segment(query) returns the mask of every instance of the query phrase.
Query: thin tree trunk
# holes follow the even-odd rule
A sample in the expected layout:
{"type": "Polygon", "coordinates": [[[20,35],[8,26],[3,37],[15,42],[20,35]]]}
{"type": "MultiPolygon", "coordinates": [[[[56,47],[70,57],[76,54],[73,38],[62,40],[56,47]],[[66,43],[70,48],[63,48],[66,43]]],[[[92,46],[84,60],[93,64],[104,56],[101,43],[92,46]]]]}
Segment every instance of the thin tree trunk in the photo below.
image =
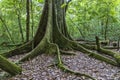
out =
{"type": "Polygon", "coordinates": [[[29,40],[30,34],[30,10],[29,6],[30,2],[29,0],[26,0],[26,14],[27,12],[26,19],[26,42],[30,41],[29,40]]]}
{"type": "Polygon", "coordinates": [[[0,19],[8,33],[9,37],[13,43],[14,45],[15,43],[9,30],[8,27],[5,22],[2,18],[1,16],[0,19]]]}
{"type": "MultiPolygon", "coordinates": [[[[33,30],[34,32],[33,26],[34,28],[34,21],[33,16],[34,18],[33,13],[34,15],[33,4],[33,0],[31,0],[31,21],[32,19],[31,29],[32,39],[34,35],[33,30]]],[[[32,50],[34,47],[34,40],[32,43],[32,50]]]]}
{"type": "Polygon", "coordinates": [[[24,37],[22,28],[21,19],[21,13],[20,8],[21,10],[20,4],[23,4],[20,2],[17,8],[17,4],[16,6],[17,2],[16,0],[15,0],[16,4],[14,4],[14,6],[15,8],[18,21],[18,24],[21,37],[22,40],[20,41],[24,42],[24,37]]]}
{"type": "Polygon", "coordinates": [[[22,42],[24,42],[24,38],[23,33],[21,22],[21,18],[20,14],[21,16],[19,9],[18,11],[18,15],[17,13],[18,19],[18,23],[21,36],[22,40],[22,42]]]}
{"type": "Polygon", "coordinates": [[[118,42],[118,46],[117,50],[119,50],[120,44],[119,46],[120,42],[120,38],[119,36],[118,42]]]}
{"type": "Polygon", "coordinates": [[[82,31],[79,27],[79,25],[77,25],[73,22],[71,18],[68,19],[74,24],[75,27],[76,25],[83,39],[85,39],[85,37],[82,31]]]}
{"type": "Polygon", "coordinates": [[[67,11],[69,3],[73,0],[69,0],[66,2],[65,13],[67,11]]]}
{"type": "Polygon", "coordinates": [[[105,30],[104,39],[107,40],[107,36],[108,28],[108,23],[109,19],[108,21],[108,15],[107,17],[105,26],[105,30]]]}
{"type": "Polygon", "coordinates": [[[34,18],[33,13],[34,15],[33,8],[33,0],[31,0],[31,18],[32,22],[31,29],[32,39],[33,37],[33,30],[34,22],[34,18]]]}

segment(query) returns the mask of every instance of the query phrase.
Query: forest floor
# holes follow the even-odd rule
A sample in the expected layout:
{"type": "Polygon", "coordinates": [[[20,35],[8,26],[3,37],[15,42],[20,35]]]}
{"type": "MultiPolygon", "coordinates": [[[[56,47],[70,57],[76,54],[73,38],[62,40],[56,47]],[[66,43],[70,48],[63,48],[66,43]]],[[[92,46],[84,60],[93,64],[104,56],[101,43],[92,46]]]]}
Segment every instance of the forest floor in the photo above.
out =
{"type": "MultiPolygon", "coordinates": [[[[52,67],[48,66],[54,63],[55,63],[56,57],[55,55],[41,54],[43,55],[40,55],[33,59],[34,60],[27,61],[21,64],[21,66],[23,70],[22,74],[21,75],[17,75],[14,77],[7,79],[10,80],[91,80],[84,77],[78,77],[72,74],[67,73],[64,71],[62,71],[55,66],[50,66],[52,67]]],[[[91,75],[92,76],[98,80],[120,80],[120,68],[110,65],[100,61],[93,58],[91,58],[85,54],[84,54],[80,52],[76,51],[76,55],[62,55],[62,60],[63,60],[65,65],[69,67],[70,69],[91,75]]],[[[21,57],[25,55],[18,55],[20,56],[15,56],[10,58],[10,60],[15,61],[19,59],[21,57]]]]}

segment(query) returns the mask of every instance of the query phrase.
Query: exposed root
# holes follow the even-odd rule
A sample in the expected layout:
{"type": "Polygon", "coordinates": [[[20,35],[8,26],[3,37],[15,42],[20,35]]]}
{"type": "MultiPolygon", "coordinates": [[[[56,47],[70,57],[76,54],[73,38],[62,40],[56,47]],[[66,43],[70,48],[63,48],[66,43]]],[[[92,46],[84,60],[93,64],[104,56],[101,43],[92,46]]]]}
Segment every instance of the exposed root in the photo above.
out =
{"type": "MultiPolygon", "coordinates": [[[[104,48],[100,47],[100,49],[98,51],[102,54],[104,54],[110,56],[115,59],[118,64],[119,67],[120,65],[120,54],[116,52],[114,52],[110,50],[107,49],[116,49],[112,47],[102,47],[104,48]]],[[[86,48],[92,50],[97,50],[97,46],[91,46],[90,48],[90,45],[84,44],[79,44],[86,48]]]]}
{"type": "MultiPolygon", "coordinates": [[[[62,34],[60,33],[58,28],[56,27],[55,26],[57,35],[54,36],[60,36],[58,37],[57,38],[55,41],[55,43],[59,45],[60,49],[61,48],[65,47],[66,49],[66,47],[69,48],[71,47],[72,49],[80,51],[87,54],[92,57],[105,62],[115,66],[118,66],[119,65],[116,61],[103,56],[100,54],[98,54],[89,50],[85,48],[81,45],[80,45],[76,42],[68,39],[62,34]],[[59,40],[57,39],[59,38],[59,40]],[[64,45],[64,46],[63,47],[63,45],[64,45]]],[[[98,49],[96,47],[92,47],[92,49],[98,49]]],[[[88,47],[88,46],[87,45],[87,47],[88,47]]]]}
{"type": "Polygon", "coordinates": [[[96,39],[97,51],[98,51],[107,55],[111,56],[112,57],[117,61],[118,65],[119,67],[120,65],[120,54],[116,52],[110,51],[112,50],[103,49],[100,45],[99,39],[96,35],[96,39]]]}
{"type": "MultiPolygon", "coordinates": [[[[20,62],[26,61],[26,60],[32,59],[33,57],[37,56],[39,52],[43,51],[43,50],[46,51],[50,53],[51,52],[51,53],[56,53],[57,52],[58,63],[55,64],[53,64],[56,65],[57,64],[57,65],[61,69],[70,73],[74,74],[79,76],[84,76],[93,80],[96,80],[92,77],[86,74],[80,73],[79,72],[76,72],[69,69],[70,69],[63,65],[63,62],[62,63],[61,56],[60,56],[60,52],[58,46],[55,44],[54,43],[46,43],[46,41],[44,39],[43,42],[36,47],[34,50],[20,60],[20,62]],[[47,44],[47,47],[45,46],[45,44],[47,44]],[[38,49],[40,49],[38,50],[38,49]],[[36,51],[38,51],[36,52],[36,51]],[[45,42],[45,43],[44,43],[45,42]],[[43,45],[44,45],[44,46],[43,45]],[[47,49],[47,50],[46,50],[47,49]]],[[[50,66],[52,66],[51,64],[50,66]]]]}
{"type": "Polygon", "coordinates": [[[97,80],[95,79],[89,75],[82,73],[76,72],[72,70],[61,64],[59,64],[58,67],[64,71],[69,72],[69,73],[82,77],[80,76],[84,76],[93,80],[97,80]]]}
{"type": "Polygon", "coordinates": [[[94,58],[105,62],[112,65],[117,66],[118,66],[118,63],[114,60],[108,58],[104,56],[102,56],[102,55],[91,51],[81,46],[76,44],[77,43],[74,43],[73,48],[76,50],[80,51],[89,55],[89,56],[94,58]]]}
{"type": "Polygon", "coordinates": [[[73,52],[69,51],[60,50],[61,54],[66,55],[77,55],[73,52]]]}
{"type": "Polygon", "coordinates": [[[45,40],[43,40],[39,43],[41,44],[37,44],[39,45],[30,52],[22,58],[18,61],[21,62],[22,62],[32,59],[38,55],[39,55],[45,52],[47,45],[47,41],[45,40]]]}
{"type": "Polygon", "coordinates": [[[54,46],[54,48],[56,48],[57,55],[58,61],[58,62],[57,66],[64,71],[66,71],[70,73],[74,74],[81,77],[82,76],[84,76],[93,80],[97,80],[92,77],[86,74],[81,73],[77,72],[74,71],[70,69],[63,65],[61,58],[59,49],[57,45],[55,44],[50,44],[54,46]]]}
{"type": "Polygon", "coordinates": [[[58,61],[57,63],[54,63],[47,66],[47,67],[51,67],[56,66],[58,65],[58,61]]]}
{"type": "Polygon", "coordinates": [[[7,52],[3,53],[0,54],[1,55],[7,58],[17,55],[26,53],[32,50],[32,41],[31,41],[27,43],[12,50],[7,52]]]}
{"type": "MultiPolygon", "coordinates": [[[[115,66],[118,66],[118,63],[116,61],[103,56],[100,54],[98,54],[87,49],[77,43],[77,42],[69,40],[66,38],[61,34],[58,36],[61,36],[62,40],[68,44],[65,45],[71,47],[75,50],[77,50],[87,54],[92,57],[105,62],[115,66]]],[[[94,50],[96,48],[95,46],[94,50]]]]}

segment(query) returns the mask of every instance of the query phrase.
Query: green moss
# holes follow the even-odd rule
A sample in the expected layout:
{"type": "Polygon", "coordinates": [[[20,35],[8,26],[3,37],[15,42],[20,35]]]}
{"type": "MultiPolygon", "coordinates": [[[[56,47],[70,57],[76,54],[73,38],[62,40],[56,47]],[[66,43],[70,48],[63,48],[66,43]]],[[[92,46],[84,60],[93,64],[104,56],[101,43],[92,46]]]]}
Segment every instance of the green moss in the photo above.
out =
{"type": "Polygon", "coordinates": [[[115,54],[114,56],[120,67],[120,54],[115,54]]]}
{"type": "Polygon", "coordinates": [[[20,74],[22,70],[20,67],[13,63],[9,61],[5,58],[0,55],[0,68],[5,71],[11,74],[12,75],[20,74]]]}

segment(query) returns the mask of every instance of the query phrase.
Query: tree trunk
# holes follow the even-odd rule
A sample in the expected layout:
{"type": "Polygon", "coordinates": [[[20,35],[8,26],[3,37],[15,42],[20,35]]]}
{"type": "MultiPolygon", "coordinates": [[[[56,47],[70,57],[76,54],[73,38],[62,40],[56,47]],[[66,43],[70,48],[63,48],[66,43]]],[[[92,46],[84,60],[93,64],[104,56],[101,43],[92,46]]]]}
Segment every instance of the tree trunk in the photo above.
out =
{"type": "Polygon", "coordinates": [[[14,45],[15,43],[9,30],[7,24],[6,26],[5,19],[4,21],[0,15],[0,19],[8,33],[10,39],[13,43],[14,45]]]}
{"type": "Polygon", "coordinates": [[[26,13],[27,11],[26,19],[26,42],[30,41],[29,40],[29,38],[30,34],[29,36],[30,30],[30,10],[29,6],[30,2],[29,0],[26,0],[26,13]]]}
{"type": "Polygon", "coordinates": [[[18,20],[18,24],[21,36],[22,40],[22,42],[24,42],[24,38],[23,33],[21,22],[21,15],[20,10],[17,10],[18,14],[17,13],[18,20]]]}
{"type": "Polygon", "coordinates": [[[109,18],[107,15],[105,27],[104,39],[107,40],[107,36],[108,30],[108,20],[109,22],[108,18],[109,18]]]}

